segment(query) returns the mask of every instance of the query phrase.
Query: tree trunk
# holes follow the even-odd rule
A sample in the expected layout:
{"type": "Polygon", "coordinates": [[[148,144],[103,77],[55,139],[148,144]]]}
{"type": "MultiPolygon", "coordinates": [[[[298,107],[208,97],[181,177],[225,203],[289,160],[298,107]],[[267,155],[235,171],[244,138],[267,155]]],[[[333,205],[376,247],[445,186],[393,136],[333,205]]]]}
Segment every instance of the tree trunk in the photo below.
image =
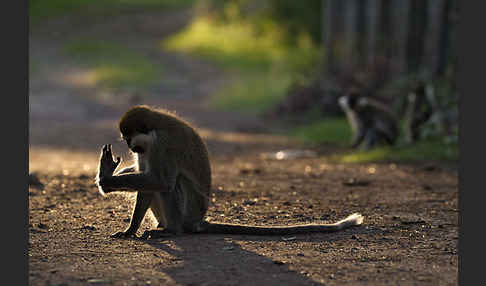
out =
{"type": "Polygon", "coordinates": [[[323,0],[322,7],[322,25],[323,37],[322,35],[323,43],[324,57],[325,61],[324,70],[323,74],[326,80],[328,79],[332,73],[333,69],[334,59],[333,45],[332,22],[333,0],[323,0]]]}
{"type": "Polygon", "coordinates": [[[407,55],[407,42],[408,34],[410,2],[407,0],[391,0],[392,25],[392,29],[393,29],[391,41],[392,41],[392,56],[391,58],[393,66],[397,75],[402,75],[407,73],[407,61],[406,63],[407,55]]]}
{"type": "Polygon", "coordinates": [[[427,18],[427,1],[421,0],[411,0],[410,3],[411,3],[409,19],[410,22],[409,27],[408,35],[407,52],[408,72],[411,73],[419,72],[422,65],[423,56],[424,48],[424,42],[425,30],[427,18]]]}
{"type": "Polygon", "coordinates": [[[353,71],[356,65],[356,60],[357,52],[356,54],[357,44],[357,32],[358,10],[358,0],[340,0],[345,2],[345,29],[344,34],[345,38],[344,45],[345,52],[344,53],[344,65],[346,69],[353,71]]]}
{"type": "Polygon", "coordinates": [[[366,43],[366,48],[367,64],[371,66],[375,63],[375,59],[377,50],[377,39],[378,25],[380,22],[379,18],[380,14],[380,6],[379,0],[368,0],[366,8],[366,36],[367,34],[366,43]]]}
{"type": "Polygon", "coordinates": [[[439,57],[437,65],[437,74],[440,76],[444,74],[446,70],[450,55],[451,38],[452,32],[451,26],[453,25],[453,16],[452,18],[453,13],[452,6],[454,0],[444,0],[445,2],[442,13],[441,31],[439,49],[439,57]]]}
{"type": "Polygon", "coordinates": [[[442,23],[442,17],[446,1],[444,0],[428,0],[427,15],[427,23],[425,35],[424,59],[425,69],[428,75],[435,77],[438,71],[439,63],[439,48],[441,35],[442,23]]]}

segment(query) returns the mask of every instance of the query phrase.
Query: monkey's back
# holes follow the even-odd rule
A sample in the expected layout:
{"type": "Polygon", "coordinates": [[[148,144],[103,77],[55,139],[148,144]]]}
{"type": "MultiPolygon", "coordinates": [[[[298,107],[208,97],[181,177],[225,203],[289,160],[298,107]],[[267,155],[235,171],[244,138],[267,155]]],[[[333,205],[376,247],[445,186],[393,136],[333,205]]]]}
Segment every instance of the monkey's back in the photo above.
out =
{"type": "Polygon", "coordinates": [[[194,176],[198,183],[201,191],[205,196],[209,196],[211,188],[211,168],[209,158],[209,154],[205,143],[195,129],[186,121],[172,113],[162,111],[160,112],[164,115],[162,120],[168,121],[165,129],[168,133],[169,137],[168,148],[170,153],[174,155],[178,164],[178,167],[194,176]]]}

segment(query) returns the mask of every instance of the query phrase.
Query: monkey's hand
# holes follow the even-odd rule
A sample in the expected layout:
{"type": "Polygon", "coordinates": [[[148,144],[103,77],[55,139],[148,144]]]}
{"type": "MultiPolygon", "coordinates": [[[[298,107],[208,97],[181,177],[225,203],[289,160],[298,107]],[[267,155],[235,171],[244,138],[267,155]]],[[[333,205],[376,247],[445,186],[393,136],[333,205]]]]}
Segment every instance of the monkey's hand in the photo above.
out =
{"type": "Polygon", "coordinates": [[[106,188],[104,182],[107,177],[111,177],[121,161],[121,157],[117,157],[117,161],[113,161],[113,155],[111,149],[111,144],[103,145],[102,151],[100,156],[100,160],[98,173],[95,181],[100,191],[103,195],[114,190],[106,188]]]}
{"type": "Polygon", "coordinates": [[[111,146],[111,144],[106,144],[108,145],[104,145],[101,153],[99,167],[99,171],[98,175],[100,179],[104,177],[108,177],[112,176],[114,172],[120,163],[122,158],[118,157],[116,161],[113,160],[113,156],[111,146]]]}

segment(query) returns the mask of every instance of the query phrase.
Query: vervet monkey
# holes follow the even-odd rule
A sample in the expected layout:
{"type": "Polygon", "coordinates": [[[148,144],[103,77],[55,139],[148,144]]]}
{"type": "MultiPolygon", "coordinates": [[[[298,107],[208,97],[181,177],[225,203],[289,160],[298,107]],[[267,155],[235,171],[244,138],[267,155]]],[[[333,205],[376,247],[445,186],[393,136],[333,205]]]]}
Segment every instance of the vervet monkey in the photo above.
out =
{"type": "Polygon", "coordinates": [[[135,106],[127,111],[119,120],[119,129],[130,150],[134,153],[135,165],[112,174],[121,161],[119,157],[114,161],[110,145],[105,145],[101,153],[99,171],[96,181],[101,194],[117,191],[129,191],[138,192],[129,228],[111,235],[115,237],[133,237],[149,207],[163,230],[158,229],[145,232],[143,237],[156,237],[163,234],[200,233],[266,235],[284,235],[314,232],[330,232],[361,224],[363,220],[363,215],[355,213],[336,223],[330,224],[315,224],[272,227],[251,226],[208,222],[204,219],[208,206],[211,189],[211,168],[206,145],[192,126],[176,115],[164,110],[157,110],[147,106],[135,106]]]}
{"type": "Polygon", "coordinates": [[[358,91],[353,89],[345,95],[339,98],[339,104],[345,113],[353,132],[353,137],[351,147],[356,148],[360,147],[367,150],[382,142],[392,145],[395,144],[398,134],[398,120],[390,109],[384,104],[370,97],[361,95],[358,91]]]}

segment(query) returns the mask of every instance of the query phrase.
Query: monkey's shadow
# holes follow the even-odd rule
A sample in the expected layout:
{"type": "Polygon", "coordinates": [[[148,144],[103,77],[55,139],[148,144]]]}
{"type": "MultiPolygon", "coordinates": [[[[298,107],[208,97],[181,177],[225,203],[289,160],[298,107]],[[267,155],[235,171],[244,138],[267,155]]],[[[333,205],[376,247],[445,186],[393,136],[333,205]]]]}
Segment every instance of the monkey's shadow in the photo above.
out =
{"type": "MultiPolygon", "coordinates": [[[[359,226],[347,230],[339,235],[331,233],[327,234],[307,234],[296,235],[294,240],[285,241],[281,236],[257,236],[200,234],[186,235],[156,239],[144,240],[147,244],[164,252],[171,256],[173,261],[181,262],[174,265],[161,265],[160,271],[165,273],[177,282],[183,285],[322,285],[322,284],[306,276],[306,273],[299,273],[304,270],[297,267],[291,269],[285,260],[292,259],[282,250],[274,251],[268,256],[279,257],[273,260],[269,257],[261,255],[246,249],[245,245],[240,245],[237,241],[245,241],[254,247],[259,247],[266,242],[281,242],[266,249],[273,249],[282,243],[286,244],[307,241],[331,242],[339,240],[348,239],[354,234],[366,232],[363,227],[359,226]]],[[[319,273],[324,277],[328,277],[332,273],[319,273]]],[[[332,255],[332,249],[328,249],[326,255],[332,255]]]]}

